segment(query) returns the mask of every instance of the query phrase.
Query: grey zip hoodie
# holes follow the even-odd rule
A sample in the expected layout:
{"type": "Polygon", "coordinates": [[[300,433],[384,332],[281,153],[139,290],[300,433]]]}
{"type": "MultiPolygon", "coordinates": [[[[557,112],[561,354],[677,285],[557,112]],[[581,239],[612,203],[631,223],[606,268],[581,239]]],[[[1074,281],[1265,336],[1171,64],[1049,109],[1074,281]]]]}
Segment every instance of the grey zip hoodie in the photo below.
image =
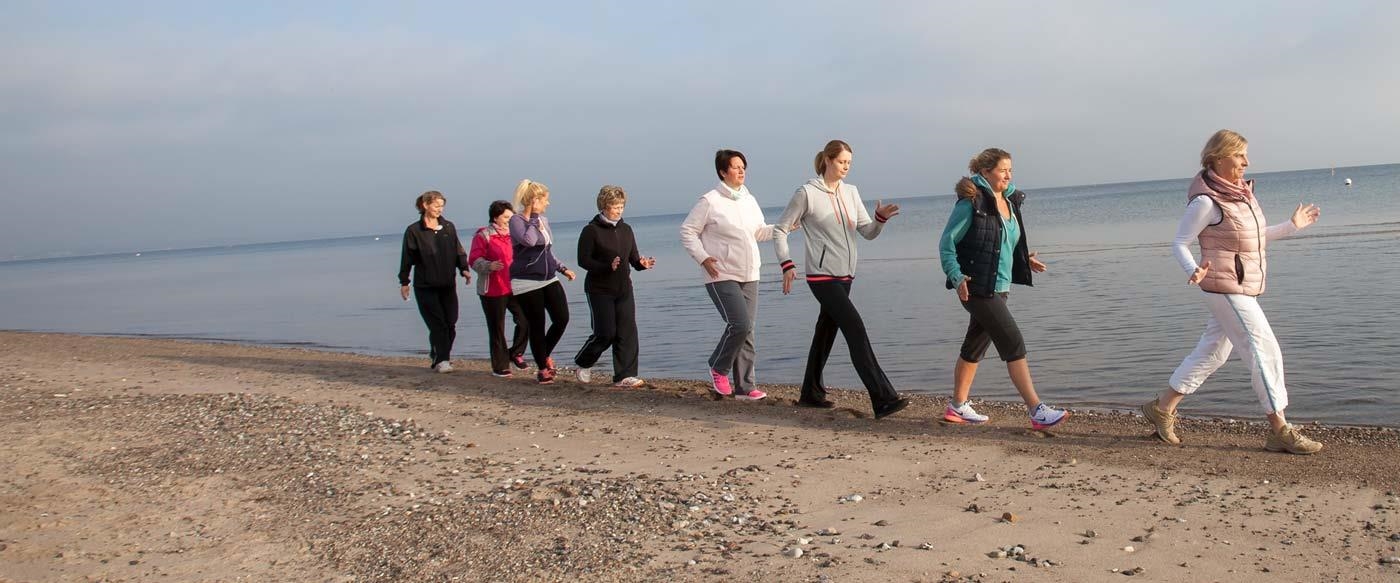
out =
{"type": "Polygon", "coordinates": [[[797,188],[786,208],[774,226],[774,247],[782,270],[794,269],[787,238],[789,233],[800,227],[805,232],[806,262],[804,273],[809,276],[854,277],[857,261],[857,250],[853,233],[857,232],[867,240],[875,239],[882,231],[886,217],[873,218],[867,213],[856,186],[840,182],[836,191],[830,190],[821,178],[815,178],[797,188]]]}

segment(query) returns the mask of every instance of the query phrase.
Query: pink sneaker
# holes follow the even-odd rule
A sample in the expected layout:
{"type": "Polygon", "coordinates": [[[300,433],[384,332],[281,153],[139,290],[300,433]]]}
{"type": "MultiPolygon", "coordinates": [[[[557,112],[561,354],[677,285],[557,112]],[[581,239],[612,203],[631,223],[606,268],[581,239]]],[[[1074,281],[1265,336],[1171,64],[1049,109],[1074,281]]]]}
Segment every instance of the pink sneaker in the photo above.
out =
{"type": "Polygon", "coordinates": [[[722,374],[713,369],[709,370],[712,382],[712,390],[722,396],[731,396],[733,392],[727,375],[722,374]]]}
{"type": "Polygon", "coordinates": [[[735,395],[735,400],[757,401],[766,398],[766,393],[757,389],[753,389],[748,393],[735,395]]]}

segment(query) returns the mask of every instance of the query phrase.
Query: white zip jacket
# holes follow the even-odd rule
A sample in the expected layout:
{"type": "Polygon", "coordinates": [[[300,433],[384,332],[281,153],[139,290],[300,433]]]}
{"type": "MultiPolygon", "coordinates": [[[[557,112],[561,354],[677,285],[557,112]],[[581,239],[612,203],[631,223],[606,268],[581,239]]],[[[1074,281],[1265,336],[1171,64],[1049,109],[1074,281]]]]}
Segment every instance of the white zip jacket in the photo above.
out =
{"type": "Polygon", "coordinates": [[[789,233],[799,227],[805,232],[806,261],[803,272],[807,275],[823,275],[837,277],[853,277],[856,269],[857,251],[854,233],[858,233],[867,240],[872,240],[882,232],[885,218],[872,219],[866,210],[856,186],[840,182],[836,191],[830,191],[821,178],[816,178],[798,187],[774,229],[774,245],[780,268],[786,268],[792,259],[787,239],[789,233]]]}
{"type": "Polygon", "coordinates": [[[703,194],[680,226],[680,241],[687,252],[698,265],[713,256],[717,261],[718,277],[712,277],[701,266],[701,272],[707,283],[722,281],[753,282],[760,279],[761,259],[758,242],[772,240],[774,231],[773,225],[766,224],[762,211],[755,199],[742,184],[737,192],[721,182],[716,188],[703,194]]]}

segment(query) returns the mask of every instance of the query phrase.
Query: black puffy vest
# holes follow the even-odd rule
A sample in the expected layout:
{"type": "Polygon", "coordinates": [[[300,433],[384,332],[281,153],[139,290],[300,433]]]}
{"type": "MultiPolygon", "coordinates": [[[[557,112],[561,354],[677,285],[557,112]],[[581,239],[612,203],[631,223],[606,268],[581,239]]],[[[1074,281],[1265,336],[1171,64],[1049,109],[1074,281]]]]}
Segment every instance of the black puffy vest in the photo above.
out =
{"type": "MultiPolygon", "coordinates": [[[[963,274],[970,277],[969,293],[976,296],[989,297],[994,295],[997,268],[1000,258],[1002,222],[993,197],[989,191],[979,186],[977,197],[973,199],[973,212],[972,223],[965,235],[956,245],[958,263],[963,274]]],[[[1011,278],[1012,284],[1032,285],[1032,273],[1030,268],[1025,224],[1021,216],[1020,208],[1026,194],[1018,189],[1008,199],[1009,205],[1020,227],[1021,235],[1014,248],[1011,278]]],[[[952,281],[946,281],[945,286],[949,289],[956,287],[952,281]]]]}

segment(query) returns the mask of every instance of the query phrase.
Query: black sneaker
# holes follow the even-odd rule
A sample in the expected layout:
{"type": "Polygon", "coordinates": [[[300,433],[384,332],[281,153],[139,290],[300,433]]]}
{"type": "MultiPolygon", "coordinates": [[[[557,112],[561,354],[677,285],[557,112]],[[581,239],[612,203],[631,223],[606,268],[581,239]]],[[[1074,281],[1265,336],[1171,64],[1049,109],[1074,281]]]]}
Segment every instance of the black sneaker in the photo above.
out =
{"type": "Polygon", "coordinates": [[[826,409],[834,408],[836,404],[833,401],[824,399],[820,400],[808,400],[800,398],[797,402],[798,407],[804,407],[826,409]]]}
{"type": "Polygon", "coordinates": [[[881,419],[905,409],[910,403],[909,398],[900,398],[892,402],[881,406],[875,407],[874,413],[875,419],[881,419]]]}

